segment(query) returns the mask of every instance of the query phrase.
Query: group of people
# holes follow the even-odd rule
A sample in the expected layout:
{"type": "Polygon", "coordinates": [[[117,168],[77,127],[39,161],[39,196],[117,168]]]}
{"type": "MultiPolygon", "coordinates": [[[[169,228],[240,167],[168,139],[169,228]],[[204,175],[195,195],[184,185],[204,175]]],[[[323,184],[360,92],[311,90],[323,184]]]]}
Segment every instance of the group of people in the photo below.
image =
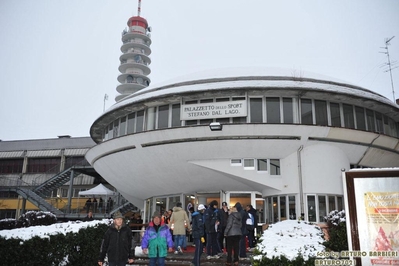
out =
{"type": "MultiPolygon", "coordinates": [[[[98,213],[96,212],[102,213],[104,205],[104,202],[102,198],[100,197],[97,201],[97,198],[93,197],[93,199],[89,198],[86,200],[84,208],[85,208],[86,212],[87,213],[91,212],[98,213]]],[[[113,205],[113,201],[111,197],[107,200],[105,212],[107,212],[112,209],[113,205]]]]}
{"type": "MultiPolygon", "coordinates": [[[[222,202],[222,208],[218,209],[218,203],[215,199],[207,207],[202,204],[198,205],[197,211],[192,210],[190,220],[186,211],[182,208],[182,204],[179,201],[174,208],[166,212],[162,215],[158,212],[154,212],[151,221],[145,231],[141,242],[141,246],[143,253],[148,255],[150,266],[157,265],[161,266],[165,264],[165,259],[168,252],[174,252],[176,254],[181,254],[185,246],[186,232],[190,232],[195,246],[195,252],[191,265],[200,266],[200,259],[205,247],[208,259],[219,258],[223,251],[227,251],[226,265],[238,265],[239,259],[247,257],[246,240],[248,236],[249,248],[255,247],[254,227],[257,223],[256,218],[256,210],[250,205],[246,205],[245,210],[239,202],[229,209],[226,202],[222,202]]],[[[126,261],[133,264],[134,256],[134,247],[132,247],[132,235],[128,227],[119,221],[120,213],[114,214],[114,222],[106,232],[102,243],[98,265],[103,265],[106,254],[108,254],[109,266],[115,266],[126,265],[126,261]],[[125,233],[126,229],[129,230],[129,235],[125,233]],[[114,251],[117,246],[119,251],[114,251]]]]}
{"type": "MultiPolygon", "coordinates": [[[[257,220],[256,210],[251,205],[247,205],[244,209],[238,201],[230,210],[226,202],[222,202],[222,208],[218,209],[218,201],[212,201],[204,212],[203,216],[205,226],[207,259],[218,258],[223,254],[223,250],[227,251],[226,265],[238,265],[239,258],[243,259],[247,258],[246,250],[247,238],[249,247],[251,249],[255,248],[256,242],[254,231],[257,220]]],[[[194,263],[194,265],[200,265],[195,263],[194,263]]]]}

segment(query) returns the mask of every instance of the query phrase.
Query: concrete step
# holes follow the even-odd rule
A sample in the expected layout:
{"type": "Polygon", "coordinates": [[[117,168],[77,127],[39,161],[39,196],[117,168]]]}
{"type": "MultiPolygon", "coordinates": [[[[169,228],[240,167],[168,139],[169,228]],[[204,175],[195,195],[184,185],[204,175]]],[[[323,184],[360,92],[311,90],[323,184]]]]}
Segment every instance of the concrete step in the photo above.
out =
{"type": "MultiPolygon", "coordinates": [[[[194,252],[186,252],[182,254],[168,254],[165,261],[165,265],[171,266],[178,265],[190,265],[191,262],[194,256],[194,252]]],[[[209,259],[209,261],[206,257],[206,254],[202,254],[201,259],[201,266],[214,265],[212,266],[219,265],[225,265],[226,259],[226,254],[225,254],[221,257],[218,259],[209,259]]],[[[131,265],[148,265],[149,261],[147,257],[143,255],[141,255],[136,257],[135,262],[131,265]]],[[[246,260],[241,260],[239,261],[239,265],[251,265],[251,262],[249,258],[246,260]]],[[[251,256],[250,252],[246,255],[251,256]]]]}

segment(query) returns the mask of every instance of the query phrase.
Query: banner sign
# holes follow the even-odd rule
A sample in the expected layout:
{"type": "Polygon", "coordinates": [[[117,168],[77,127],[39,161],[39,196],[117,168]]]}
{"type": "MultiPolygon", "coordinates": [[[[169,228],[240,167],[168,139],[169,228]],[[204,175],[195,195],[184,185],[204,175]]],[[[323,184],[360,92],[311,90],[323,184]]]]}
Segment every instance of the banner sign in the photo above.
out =
{"type": "Polygon", "coordinates": [[[188,104],[182,105],[181,109],[180,120],[190,120],[207,119],[220,118],[239,117],[243,117],[247,116],[247,103],[246,99],[241,101],[216,102],[208,103],[192,104],[188,104]]]}
{"type": "Polygon", "coordinates": [[[369,246],[374,251],[369,253],[371,265],[399,265],[399,257],[397,257],[397,252],[399,248],[399,192],[365,192],[364,197],[365,197],[366,213],[368,226],[369,242],[370,240],[369,246]]]}
{"type": "Polygon", "coordinates": [[[383,168],[376,170],[353,170],[346,172],[344,176],[346,188],[346,193],[345,206],[347,210],[347,229],[349,243],[349,247],[356,261],[356,265],[372,265],[376,266],[391,265],[399,265],[399,168],[392,168],[384,169],[383,168]]]}

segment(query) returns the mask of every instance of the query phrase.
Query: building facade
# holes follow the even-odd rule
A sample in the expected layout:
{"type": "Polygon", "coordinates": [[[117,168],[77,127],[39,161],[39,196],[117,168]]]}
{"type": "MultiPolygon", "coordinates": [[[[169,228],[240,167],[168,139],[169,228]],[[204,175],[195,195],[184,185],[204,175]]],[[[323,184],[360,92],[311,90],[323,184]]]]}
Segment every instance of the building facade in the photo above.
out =
{"type": "Polygon", "coordinates": [[[86,200],[84,197],[80,198],[78,193],[93,187],[93,184],[106,183],[92,168],[84,157],[89,148],[93,147],[95,143],[90,137],[72,138],[69,136],[60,136],[57,138],[47,139],[5,141],[0,141],[0,219],[7,218],[18,218],[22,210],[38,210],[41,202],[35,202],[32,197],[37,194],[57,210],[61,210],[68,215],[74,213],[76,217],[82,210],[85,216],[83,209],[86,200]],[[52,179],[53,180],[47,190],[37,190],[42,185],[52,179]],[[73,176],[73,185],[69,182],[72,172],[67,169],[79,169],[79,173],[77,170],[73,176]],[[32,191],[32,195],[28,194],[26,191],[32,191]],[[63,179],[64,172],[66,175],[63,179]],[[53,178],[58,176],[61,178],[53,178]]]}
{"type": "Polygon", "coordinates": [[[242,68],[213,70],[183,77],[167,83],[148,87],[125,97],[110,108],[92,124],[90,134],[96,144],[86,154],[87,161],[127,199],[140,208],[144,208],[148,216],[155,209],[161,210],[171,208],[176,201],[182,201],[186,206],[207,203],[213,199],[227,202],[231,205],[238,201],[244,204],[252,204],[259,212],[260,222],[270,223],[286,219],[297,219],[302,215],[304,219],[314,222],[324,222],[323,217],[330,211],[343,208],[343,191],[341,172],[355,167],[399,167],[399,107],[386,98],[369,90],[324,76],[302,72],[297,76],[290,70],[272,69],[242,68]]]}

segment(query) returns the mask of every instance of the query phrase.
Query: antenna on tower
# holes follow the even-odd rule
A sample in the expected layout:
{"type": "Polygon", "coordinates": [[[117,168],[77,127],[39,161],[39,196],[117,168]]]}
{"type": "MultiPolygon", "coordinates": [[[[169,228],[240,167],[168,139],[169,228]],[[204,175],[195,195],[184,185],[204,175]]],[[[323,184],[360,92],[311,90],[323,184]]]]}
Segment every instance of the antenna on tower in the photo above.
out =
{"type": "Polygon", "coordinates": [[[388,45],[390,45],[390,42],[395,36],[392,37],[388,39],[387,37],[385,40],[385,47],[381,47],[381,48],[387,50],[381,53],[383,53],[387,55],[388,62],[386,64],[388,67],[388,69],[383,72],[388,72],[389,70],[390,75],[393,98],[394,103],[395,101],[395,93],[393,79],[392,74],[392,70],[396,68],[398,68],[398,66],[394,67],[392,67],[396,62],[391,63],[389,53],[388,45]]]}
{"type": "Polygon", "coordinates": [[[141,10],[141,0],[138,0],[138,16],[140,16],[141,10]]]}

